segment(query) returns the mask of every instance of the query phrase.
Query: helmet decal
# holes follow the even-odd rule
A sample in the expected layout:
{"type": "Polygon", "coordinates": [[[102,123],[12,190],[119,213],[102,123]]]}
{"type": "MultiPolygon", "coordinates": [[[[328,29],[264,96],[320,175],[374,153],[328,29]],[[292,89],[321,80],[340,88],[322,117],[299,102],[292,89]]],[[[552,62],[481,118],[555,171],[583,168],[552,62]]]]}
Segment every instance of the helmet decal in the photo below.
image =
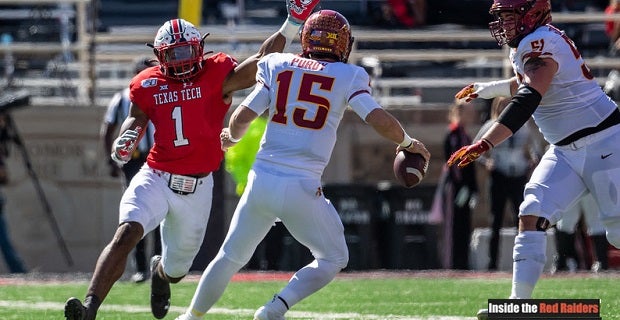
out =
{"type": "Polygon", "coordinates": [[[323,57],[330,57],[341,62],[347,62],[352,46],[354,40],[351,34],[351,28],[346,18],[336,11],[330,10],[321,10],[314,13],[306,20],[301,33],[302,55],[306,57],[310,57],[319,55],[323,57]]]}

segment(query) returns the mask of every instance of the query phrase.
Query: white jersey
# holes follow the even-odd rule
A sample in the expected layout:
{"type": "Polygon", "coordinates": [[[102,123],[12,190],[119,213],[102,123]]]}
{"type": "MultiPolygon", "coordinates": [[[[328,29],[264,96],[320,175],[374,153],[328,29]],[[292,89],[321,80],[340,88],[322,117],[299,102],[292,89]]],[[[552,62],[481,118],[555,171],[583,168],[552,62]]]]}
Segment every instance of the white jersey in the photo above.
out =
{"type": "Polygon", "coordinates": [[[519,84],[523,79],[525,62],[534,57],[553,59],[558,64],[559,68],[533,117],[544,137],[549,143],[554,144],[579,130],[589,127],[595,127],[612,113],[618,106],[605,94],[591,73],[572,40],[561,31],[550,25],[545,25],[524,37],[520,42],[518,47],[510,50],[510,59],[519,84]]]}
{"type": "Polygon", "coordinates": [[[356,103],[358,96],[371,94],[369,74],[362,68],[355,65],[338,62],[325,62],[308,59],[289,53],[275,53],[266,56],[258,63],[257,80],[257,89],[242,103],[260,115],[269,108],[269,121],[256,157],[255,165],[272,168],[276,163],[280,173],[305,177],[320,177],[329,160],[336,141],[337,128],[348,105],[363,119],[374,109],[381,107],[375,103],[356,103]],[[262,90],[268,90],[268,103],[262,100],[253,98],[262,90]]]}

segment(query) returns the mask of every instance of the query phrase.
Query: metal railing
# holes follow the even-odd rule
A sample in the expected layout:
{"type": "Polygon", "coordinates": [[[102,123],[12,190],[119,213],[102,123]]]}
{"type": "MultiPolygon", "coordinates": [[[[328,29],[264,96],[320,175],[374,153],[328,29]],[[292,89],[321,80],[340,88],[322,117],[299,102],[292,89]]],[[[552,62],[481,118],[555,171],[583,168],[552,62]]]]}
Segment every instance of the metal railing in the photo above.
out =
{"type": "MultiPolygon", "coordinates": [[[[111,74],[124,74],[128,77],[99,78],[104,68],[130,69],[134,57],[150,52],[144,47],[144,43],[151,43],[157,26],[149,27],[112,30],[106,33],[89,33],[87,25],[88,7],[90,0],[24,0],[18,1],[0,0],[0,4],[47,4],[68,3],[75,6],[76,40],[68,45],[59,43],[38,43],[16,42],[0,46],[0,54],[51,56],[68,50],[77,57],[76,61],[67,67],[75,74],[74,78],[61,80],[45,79],[38,81],[22,79],[20,83],[26,86],[67,86],[75,89],[76,95],[74,100],[84,104],[97,104],[96,97],[98,93],[91,94],[91,88],[108,92],[125,87],[131,73],[109,72],[111,74]]],[[[414,61],[449,62],[480,60],[504,64],[504,73],[510,72],[506,51],[498,47],[491,49],[402,49],[375,50],[354,48],[349,62],[358,63],[365,57],[373,57],[382,62],[410,62],[414,61]]],[[[365,27],[353,26],[356,42],[398,42],[413,43],[418,42],[451,43],[493,42],[494,40],[486,29],[469,30],[464,28],[396,30],[376,30],[365,27]]],[[[238,26],[232,29],[227,26],[204,26],[199,29],[212,33],[207,39],[208,46],[227,52],[242,60],[255,52],[265,38],[277,29],[277,26],[238,26]]],[[[609,19],[620,20],[620,14],[608,15],[601,13],[553,13],[553,23],[601,23],[609,19]]],[[[427,79],[409,78],[402,80],[382,79],[378,81],[386,93],[395,87],[414,86],[418,83],[432,83],[427,79]]],[[[599,56],[587,58],[587,62],[591,67],[606,68],[620,68],[620,58],[599,56]]],[[[438,80],[437,84],[453,83],[459,80],[438,80]]]]}

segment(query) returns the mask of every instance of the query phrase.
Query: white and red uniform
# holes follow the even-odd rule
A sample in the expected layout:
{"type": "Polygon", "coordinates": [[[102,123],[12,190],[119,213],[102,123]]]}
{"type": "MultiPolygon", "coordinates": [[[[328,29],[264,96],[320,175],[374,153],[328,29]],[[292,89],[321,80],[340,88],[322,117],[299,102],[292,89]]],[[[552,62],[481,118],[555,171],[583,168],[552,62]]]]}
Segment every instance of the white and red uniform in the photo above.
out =
{"type": "Polygon", "coordinates": [[[620,147],[620,125],[615,125],[566,143],[566,138],[579,131],[591,127],[595,127],[618,111],[618,107],[603,91],[591,74],[575,45],[563,32],[550,25],[540,27],[523,38],[516,49],[511,49],[510,59],[518,79],[521,81],[525,63],[532,57],[555,60],[559,68],[533,117],[544,137],[551,145],[539,163],[525,189],[525,200],[520,207],[520,214],[532,214],[548,218],[553,225],[568,208],[572,206],[586,193],[591,193],[600,206],[602,221],[620,237],[620,147]]]}
{"type": "Polygon", "coordinates": [[[218,53],[205,60],[202,71],[189,81],[183,82],[171,80],[163,75],[158,67],[148,68],[134,77],[130,84],[130,100],[146,114],[155,127],[154,144],[147,159],[147,163],[132,180],[120,203],[120,222],[135,221],[143,225],[145,234],[156,228],[161,222],[162,244],[162,264],[167,274],[172,277],[180,277],[187,273],[202,243],[211,209],[213,180],[210,173],[218,169],[223,158],[219,136],[227,112],[230,106],[223,99],[223,84],[226,77],[237,65],[233,58],[223,53],[218,53]],[[172,191],[168,186],[171,174],[199,177],[195,192],[190,194],[179,194],[172,191]]]}
{"type": "MultiPolygon", "coordinates": [[[[620,248],[620,148],[620,113],[617,106],[598,85],[574,44],[563,32],[550,25],[543,25],[524,37],[516,49],[511,49],[510,59],[518,81],[522,81],[526,63],[531,58],[553,59],[559,66],[533,117],[545,139],[551,144],[534,170],[524,190],[524,199],[519,209],[519,216],[529,215],[547,218],[552,225],[562,218],[563,214],[585,195],[591,194],[599,206],[601,222],[605,225],[608,242],[620,248]]],[[[533,290],[542,272],[546,258],[546,233],[542,231],[522,231],[516,236],[513,251],[513,281],[510,299],[531,299],[533,290]]]]}
{"type": "Polygon", "coordinates": [[[259,115],[268,110],[268,122],[253,166],[248,176],[248,183],[234,213],[228,233],[218,254],[204,273],[192,302],[193,312],[204,313],[218,300],[233,274],[249,261],[257,246],[279,218],[296,240],[311,250],[315,260],[295,274],[287,285],[278,295],[291,306],[328,284],[348,262],[348,251],[344,235],[344,228],[339,216],[331,202],[323,195],[321,187],[321,176],[329,160],[336,141],[336,131],[348,105],[364,120],[372,110],[380,107],[370,95],[369,76],[362,67],[339,62],[323,62],[305,58],[289,53],[271,53],[258,62],[257,86],[241,105],[249,108],[259,115]]]}

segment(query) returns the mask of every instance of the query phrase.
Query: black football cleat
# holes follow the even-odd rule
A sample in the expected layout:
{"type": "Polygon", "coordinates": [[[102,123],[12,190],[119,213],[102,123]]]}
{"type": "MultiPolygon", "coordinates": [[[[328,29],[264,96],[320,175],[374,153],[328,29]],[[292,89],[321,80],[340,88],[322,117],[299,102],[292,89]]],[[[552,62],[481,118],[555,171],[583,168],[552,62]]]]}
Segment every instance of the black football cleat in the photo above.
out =
{"type": "Polygon", "coordinates": [[[74,297],[72,297],[67,300],[65,304],[64,311],[65,319],[70,320],[85,320],[86,318],[87,309],[84,307],[79,299],[74,297]]]}
{"type": "Polygon", "coordinates": [[[168,281],[160,277],[157,271],[157,266],[160,264],[161,256],[157,255],[152,257],[150,266],[151,272],[151,309],[153,316],[157,319],[161,319],[165,317],[170,307],[170,298],[171,296],[170,285],[168,281]]]}

